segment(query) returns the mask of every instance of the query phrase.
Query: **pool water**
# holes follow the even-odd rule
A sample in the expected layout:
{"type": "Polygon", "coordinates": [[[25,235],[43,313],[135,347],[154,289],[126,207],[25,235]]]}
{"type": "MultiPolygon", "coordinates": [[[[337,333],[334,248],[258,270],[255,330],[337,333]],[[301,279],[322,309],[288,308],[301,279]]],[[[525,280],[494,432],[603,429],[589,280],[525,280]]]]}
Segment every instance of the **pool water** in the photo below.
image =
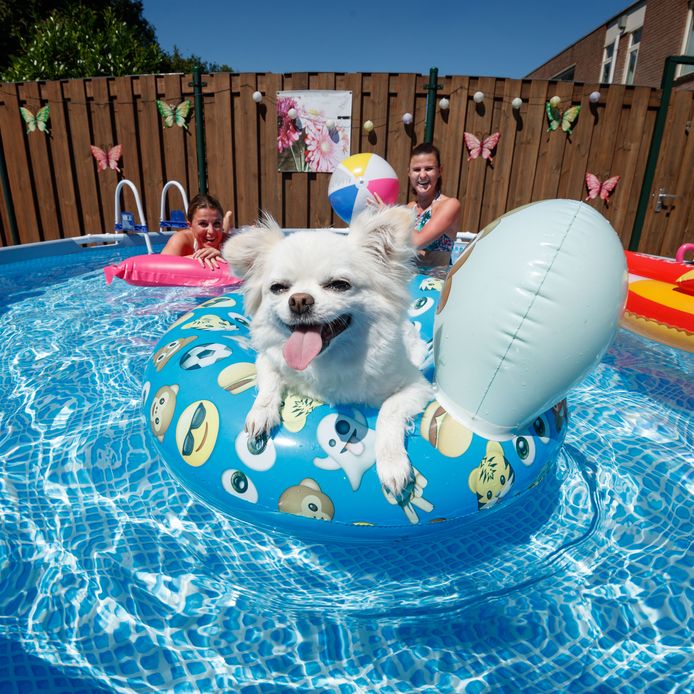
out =
{"type": "Polygon", "coordinates": [[[191,496],[166,472],[150,440],[140,402],[142,372],[157,340],[176,317],[221,290],[132,287],[117,280],[107,288],[100,267],[124,256],[124,251],[98,249],[73,256],[4,265],[0,279],[0,332],[3,344],[0,377],[0,691],[121,691],[348,692],[687,691],[694,686],[691,652],[692,614],[692,495],[694,356],[622,331],[597,369],[569,394],[571,422],[566,445],[552,473],[521,503],[502,506],[439,536],[372,545],[320,544],[261,530],[222,515],[191,496]]]}

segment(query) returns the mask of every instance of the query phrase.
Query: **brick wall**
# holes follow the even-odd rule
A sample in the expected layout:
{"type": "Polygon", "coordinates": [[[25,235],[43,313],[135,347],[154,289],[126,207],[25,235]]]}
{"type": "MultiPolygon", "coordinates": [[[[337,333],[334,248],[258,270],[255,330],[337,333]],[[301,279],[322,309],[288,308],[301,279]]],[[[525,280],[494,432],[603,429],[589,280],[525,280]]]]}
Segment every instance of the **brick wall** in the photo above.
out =
{"type": "MultiPolygon", "coordinates": [[[[635,84],[659,88],[666,56],[680,54],[687,20],[688,8],[688,0],[647,0],[646,11],[635,77],[635,84]]],[[[567,48],[527,75],[528,78],[548,79],[574,64],[575,72],[575,81],[594,82],[599,81],[607,22],[567,48]]],[[[613,82],[620,84],[623,80],[629,42],[629,34],[624,34],[620,38],[613,82]]]]}
{"type": "Polygon", "coordinates": [[[688,4],[687,0],[648,0],[645,21],[642,33],[641,44],[634,83],[659,87],[666,57],[670,55],[680,55],[682,48],[682,43],[687,20],[688,4]]]}
{"type": "Polygon", "coordinates": [[[571,66],[575,65],[574,81],[597,82],[599,78],[604,40],[605,27],[601,26],[597,29],[556,56],[526,76],[535,79],[549,79],[571,66]]]}

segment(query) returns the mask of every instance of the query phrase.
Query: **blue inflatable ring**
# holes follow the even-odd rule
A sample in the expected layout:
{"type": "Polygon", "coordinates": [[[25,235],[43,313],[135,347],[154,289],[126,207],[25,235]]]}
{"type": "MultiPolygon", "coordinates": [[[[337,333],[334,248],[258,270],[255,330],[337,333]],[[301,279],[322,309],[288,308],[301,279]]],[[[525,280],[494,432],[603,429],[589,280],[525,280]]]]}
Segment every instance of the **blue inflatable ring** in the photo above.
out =
{"type": "MultiPolygon", "coordinates": [[[[411,535],[450,525],[495,507],[535,486],[555,459],[565,437],[567,413],[565,399],[548,409],[517,435],[495,440],[485,438],[459,423],[435,400],[417,419],[406,443],[415,474],[403,497],[396,499],[382,490],[375,468],[374,432],[377,410],[357,405],[332,407],[294,393],[285,397],[281,425],[268,440],[256,445],[244,433],[244,419],[255,398],[255,354],[251,348],[241,293],[232,292],[207,301],[177,320],[162,338],[146,368],[143,403],[157,447],[173,475],[195,496],[235,518],[296,533],[360,540],[411,535]]],[[[420,274],[412,279],[410,317],[431,346],[435,310],[444,281],[420,274]]],[[[422,370],[429,379],[433,379],[433,356],[422,370]]]]}

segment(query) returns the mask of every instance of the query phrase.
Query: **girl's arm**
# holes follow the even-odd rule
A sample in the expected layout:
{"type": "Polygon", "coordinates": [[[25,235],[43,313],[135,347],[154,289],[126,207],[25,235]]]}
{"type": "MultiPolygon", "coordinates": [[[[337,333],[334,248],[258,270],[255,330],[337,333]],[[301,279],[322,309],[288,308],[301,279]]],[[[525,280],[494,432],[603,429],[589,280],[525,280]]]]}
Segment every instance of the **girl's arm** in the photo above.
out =
{"type": "Polygon", "coordinates": [[[178,231],[173,234],[168,240],[161,252],[162,255],[184,256],[189,255],[192,251],[184,232],[178,231]]]}
{"type": "Polygon", "coordinates": [[[460,202],[455,198],[448,198],[437,203],[432,211],[432,215],[430,219],[424,226],[421,231],[415,231],[413,236],[416,247],[420,249],[427,246],[442,235],[450,230],[457,230],[461,208],[460,202]]]}

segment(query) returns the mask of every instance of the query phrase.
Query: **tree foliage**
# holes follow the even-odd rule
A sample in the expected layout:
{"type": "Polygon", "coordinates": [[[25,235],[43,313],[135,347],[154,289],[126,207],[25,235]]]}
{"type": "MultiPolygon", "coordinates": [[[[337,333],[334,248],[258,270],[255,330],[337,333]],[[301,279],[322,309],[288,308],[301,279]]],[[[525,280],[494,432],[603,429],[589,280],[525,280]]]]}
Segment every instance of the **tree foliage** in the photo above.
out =
{"type": "Polygon", "coordinates": [[[184,57],[176,47],[171,55],[162,50],[157,41],[154,29],[142,16],[142,3],[134,0],[29,0],[23,4],[0,0],[0,50],[4,60],[0,65],[3,81],[23,81],[39,79],[53,79],[169,72],[189,72],[196,66],[207,72],[231,69],[227,66],[206,63],[197,56],[184,57]]]}
{"type": "Polygon", "coordinates": [[[174,45],[173,52],[169,54],[164,54],[160,68],[160,72],[175,72],[190,73],[196,67],[200,67],[201,71],[210,73],[215,72],[233,72],[232,68],[226,64],[220,64],[207,62],[198,56],[194,54],[188,57],[183,56],[178,47],[174,45]]]}

